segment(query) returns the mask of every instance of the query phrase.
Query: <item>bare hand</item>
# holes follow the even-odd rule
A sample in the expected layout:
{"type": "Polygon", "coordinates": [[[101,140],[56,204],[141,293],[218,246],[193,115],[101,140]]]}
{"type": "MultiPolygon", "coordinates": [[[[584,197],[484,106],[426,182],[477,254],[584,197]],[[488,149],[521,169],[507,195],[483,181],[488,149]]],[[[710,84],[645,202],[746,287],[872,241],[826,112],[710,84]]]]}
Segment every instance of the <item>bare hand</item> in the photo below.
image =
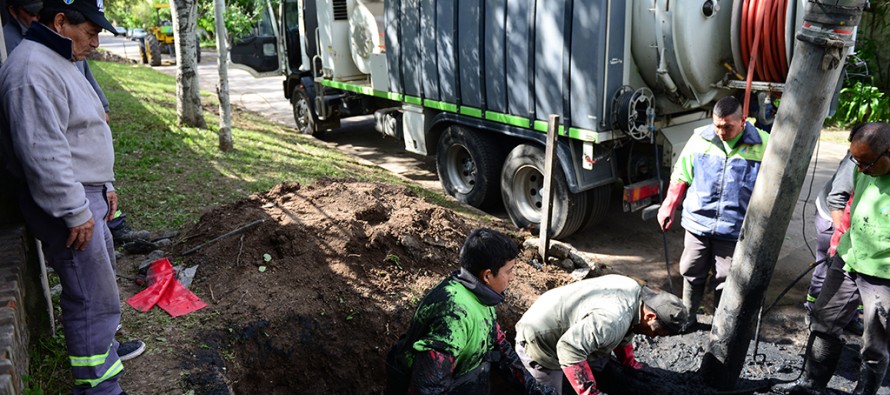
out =
{"type": "Polygon", "coordinates": [[[106,221],[110,221],[113,219],[118,208],[118,197],[115,191],[108,191],[107,194],[107,202],[108,200],[110,210],[109,211],[106,218],[106,221]]]}
{"type": "Polygon", "coordinates": [[[108,112],[106,112],[105,115],[105,119],[107,124],[110,124],[110,116],[108,112]]]}
{"type": "Polygon", "coordinates": [[[81,251],[85,250],[86,246],[89,242],[92,236],[95,222],[91,217],[87,222],[81,225],[71,228],[70,229],[68,238],[66,242],[66,248],[74,248],[81,251]]]}

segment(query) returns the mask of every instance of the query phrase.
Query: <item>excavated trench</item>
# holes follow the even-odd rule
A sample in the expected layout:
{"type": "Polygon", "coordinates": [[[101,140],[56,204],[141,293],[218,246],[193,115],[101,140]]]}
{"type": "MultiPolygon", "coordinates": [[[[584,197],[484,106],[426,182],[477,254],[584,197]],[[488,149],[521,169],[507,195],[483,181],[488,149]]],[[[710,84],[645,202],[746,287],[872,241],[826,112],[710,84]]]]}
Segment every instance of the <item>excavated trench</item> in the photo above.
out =
{"type": "MultiPolygon", "coordinates": [[[[183,380],[186,387],[203,394],[246,393],[281,394],[330,394],[353,393],[382,394],[386,382],[384,359],[389,348],[406,329],[416,305],[425,292],[456,268],[457,253],[467,233],[484,224],[426,202],[404,187],[346,180],[321,180],[312,185],[282,184],[267,192],[207,212],[197,225],[187,230],[176,247],[181,250],[260,219],[265,222],[249,232],[217,242],[186,258],[184,264],[202,264],[194,285],[214,293],[204,314],[210,320],[193,334],[199,345],[182,356],[181,368],[189,372],[183,380]]],[[[698,371],[708,341],[709,329],[705,326],[686,335],[651,339],[638,335],[634,341],[638,360],[648,365],[642,372],[625,372],[615,363],[596,375],[601,388],[608,394],[719,394],[705,385],[698,371]]],[[[765,318],[755,356],[753,341],[734,393],[768,392],[771,380],[792,380],[799,375],[806,334],[802,317],[793,313],[774,312],[765,318]]],[[[500,323],[512,337],[514,323],[542,291],[574,281],[568,272],[549,264],[538,270],[532,264],[519,264],[506,301],[497,308],[500,323]]],[[[858,376],[858,339],[851,337],[830,388],[850,392],[858,376]]],[[[484,223],[512,235],[519,244],[530,235],[514,233],[509,226],[484,223]]],[[[511,394],[511,389],[496,379],[495,394],[511,394]]],[[[524,250],[521,261],[529,263],[534,254],[524,250]]],[[[701,316],[701,321],[708,323],[710,316],[701,316]]]]}

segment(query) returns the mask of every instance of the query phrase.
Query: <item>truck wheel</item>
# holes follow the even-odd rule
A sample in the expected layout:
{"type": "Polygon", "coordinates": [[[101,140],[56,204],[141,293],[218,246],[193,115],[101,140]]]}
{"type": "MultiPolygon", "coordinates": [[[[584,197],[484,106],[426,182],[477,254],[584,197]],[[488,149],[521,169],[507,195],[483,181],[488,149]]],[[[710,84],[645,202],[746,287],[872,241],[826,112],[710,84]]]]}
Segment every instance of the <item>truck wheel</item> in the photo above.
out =
{"type": "MultiPolygon", "coordinates": [[[[540,225],[542,215],[544,179],[544,150],[537,146],[522,144],[513,149],[506,158],[501,176],[501,190],[506,211],[514,225],[520,228],[536,227],[540,225]]],[[[553,201],[551,224],[551,235],[555,238],[564,238],[579,230],[586,220],[588,192],[570,193],[565,176],[560,166],[554,168],[553,201]]]]}
{"type": "Polygon", "coordinates": [[[148,60],[144,43],[140,43],[139,46],[139,50],[141,62],[143,64],[147,64],[148,60]]]}
{"type": "Polygon", "coordinates": [[[587,208],[585,212],[585,218],[580,229],[586,229],[591,226],[595,225],[602,221],[608,214],[612,199],[612,184],[597,187],[585,192],[588,196],[587,208]]]}
{"type": "Polygon", "coordinates": [[[311,106],[309,98],[305,90],[299,87],[294,87],[294,91],[291,97],[293,112],[298,131],[302,134],[308,134],[317,137],[322,136],[325,130],[317,130],[318,119],[311,106]]]}
{"type": "Polygon", "coordinates": [[[161,66],[161,56],[160,47],[159,43],[157,39],[154,35],[145,35],[144,45],[146,50],[147,59],[150,66],[161,66]]]}
{"type": "Polygon", "coordinates": [[[498,183],[499,171],[502,165],[504,156],[498,145],[486,136],[475,132],[471,129],[455,125],[447,128],[439,139],[437,150],[437,170],[439,178],[445,192],[460,201],[478,208],[487,208],[497,203],[499,198],[498,183]]]}

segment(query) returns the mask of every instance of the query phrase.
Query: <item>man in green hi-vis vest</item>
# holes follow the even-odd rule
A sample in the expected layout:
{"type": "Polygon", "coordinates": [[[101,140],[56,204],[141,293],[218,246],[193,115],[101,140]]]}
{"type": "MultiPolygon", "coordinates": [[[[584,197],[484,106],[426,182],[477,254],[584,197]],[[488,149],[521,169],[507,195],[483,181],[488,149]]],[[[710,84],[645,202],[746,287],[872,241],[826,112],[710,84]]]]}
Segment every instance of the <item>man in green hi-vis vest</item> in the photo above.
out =
{"type": "Polygon", "coordinates": [[[796,382],[780,388],[788,393],[801,394],[823,393],[835,371],[844,345],[842,337],[843,329],[857,313],[857,297],[862,297],[864,329],[860,354],[861,365],[859,378],[853,394],[877,394],[887,370],[890,340],[890,231],[890,124],[879,122],[865,125],[851,138],[850,159],[855,165],[853,198],[849,206],[850,227],[841,237],[814,308],[810,337],[811,346],[807,350],[804,376],[796,382]]]}

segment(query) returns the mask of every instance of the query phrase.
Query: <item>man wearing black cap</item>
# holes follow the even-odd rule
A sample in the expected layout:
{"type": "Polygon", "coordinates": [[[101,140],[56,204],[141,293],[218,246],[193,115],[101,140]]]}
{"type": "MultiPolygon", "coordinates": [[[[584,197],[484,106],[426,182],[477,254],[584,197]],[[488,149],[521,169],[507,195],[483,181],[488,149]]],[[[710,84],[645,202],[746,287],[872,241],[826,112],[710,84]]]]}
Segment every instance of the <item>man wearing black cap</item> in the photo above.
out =
{"type": "MultiPolygon", "coordinates": [[[[11,53],[21,42],[32,23],[38,21],[38,15],[43,6],[43,0],[7,0],[7,10],[11,18],[3,28],[7,54],[11,53]]],[[[104,93],[96,81],[90,70],[89,65],[84,59],[75,63],[80,70],[91,85],[102,103],[104,109],[106,114],[106,121],[109,120],[108,114],[110,109],[109,103],[104,93]]]]}
{"type": "Polygon", "coordinates": [[[60,300],[63,326],[75,385],[73,394],[102,394],[115,395],[123,393],[117,381],[123,370],[114,335],[120,320],[120,303],[113,265],[114,258],[112,240],[105,221],[116,209],[116,199],[108,199],[114,176],[113,169],[114,155],[111,134],[101,102],[74,62],[83,59],[98,46],[98,33],[103,29],[114,31],[95,0],[45,0],[37,23],[32,24],[22,41],[0,70],[0,143],[5,168],[18,182],[16,186],[21,210],[28,228],[43,244],[48,261],[60,278],[63,289],[60,300]]]}
{"type": "Polygon", "coordinates": [[[688,318],[688,313],[681,300],[673,295],[652,290],[639,284],[631,278],[618,275],[607,275],[555,288],[542,294],[516,324],[516,351],[526,368],[541,384],[546,384],[561,394],[564,375],[578,395],[600,395],[593,372],[603,370],[612,353],[621,364],[630,369],[639,370],[643,366],[635,360],[632,341],[634,333],[652,337],[673,335],[681,332],[688,318]]]}

